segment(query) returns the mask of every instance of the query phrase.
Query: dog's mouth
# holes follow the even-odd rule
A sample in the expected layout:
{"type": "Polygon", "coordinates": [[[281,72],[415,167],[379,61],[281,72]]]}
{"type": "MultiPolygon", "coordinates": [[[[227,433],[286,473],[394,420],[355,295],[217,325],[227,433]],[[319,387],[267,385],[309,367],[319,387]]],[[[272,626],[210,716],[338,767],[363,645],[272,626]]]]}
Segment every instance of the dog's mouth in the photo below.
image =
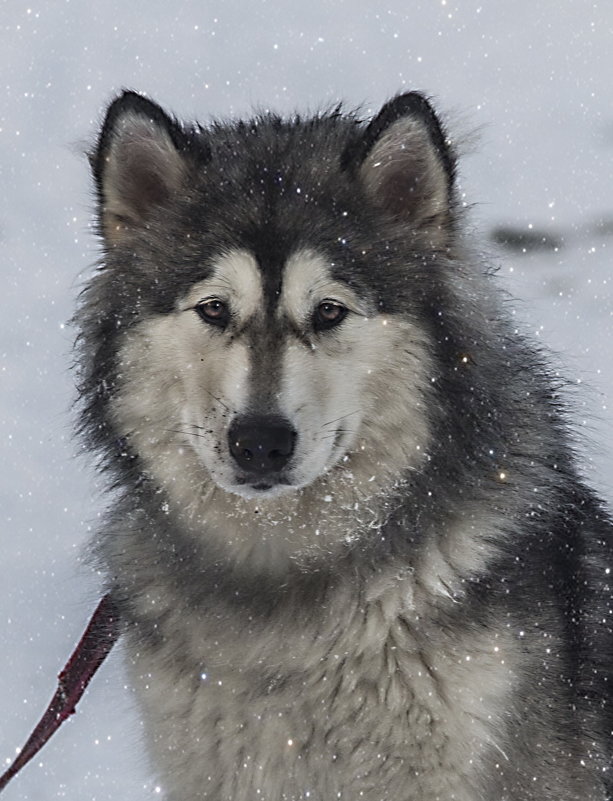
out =
{"type": "Polygon", "coordinates": [[[299,488],[288,476],[281,476],[273,475],[256,478],[243,475],[233,476],[232,483],[224,488],[228,491],[246,499],[254,499],[275,498],[289,493],[295,491],[299,488]]]}
{"type": "MultiPolygon", "coordinates": [[[[299,491],[311,484],[320,476],[332,469],[346,451],[353,434],[341,426],[332,431],[324,430],[319,437],[309,437],[295,429],[287,420],[276,417],[237,417],[213,449],[217,456],[208,466],[212,478],[222,490],[247,499],[274,498],[299,491]]],[[[204,458],[205,465],[210,460],[204,458]]]]}
{"type": "Polygon", "coordinates": [[[272,470],[261,471],[256,474],[243,470],[235,472],[232,478],[233,486],[229,489],[236,494],[249,498],[276,497],[300,490],[310,484],[323,474],[328,472],[339,460],[345,452],[348,435],[344,430],[339,429],[333,437],[333,444],[327,459],[321,458],[321,462],[318,467],[305,470],[300,461],[294,464],[294,460],[281,470],[272,470]]]}
{"type": "Polygon", "coordinates": [[[260,477],[256,479],[245,476],[236,476],[235,481],[236,485],[257,492],[268,492],[273,489],[281,487],[292,487],[292,482],[285,476],[277,476],[272,474],[268,477],[260,477]]]}

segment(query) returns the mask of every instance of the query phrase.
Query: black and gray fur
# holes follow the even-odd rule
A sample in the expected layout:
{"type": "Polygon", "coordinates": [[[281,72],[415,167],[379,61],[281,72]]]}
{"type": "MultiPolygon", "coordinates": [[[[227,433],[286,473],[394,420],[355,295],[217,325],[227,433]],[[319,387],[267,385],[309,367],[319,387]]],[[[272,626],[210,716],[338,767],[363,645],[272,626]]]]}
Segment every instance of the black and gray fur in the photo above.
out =
{"type": "Polygon", "coordinates": [[[186,127],[143,96],[126,91],[110,105],[92,160],[104,260],[83,294],[78,314],[83,433],[89,446],[103,457],[113,489],[112,504],[95,549],[125,623],[126,654],[146,722],[150,757],[169,801],[334,801],[606,801],[613,793],[613,547],[611,523],[597,496],[579,479],[556,381],[541,354],[517,332],[464,228],[455,186],[455,150],[427,99],[415,92],[393,98],[369,124],[339,109],[310,118],[282,119],[268,113],[247,121],[186,127]]]}

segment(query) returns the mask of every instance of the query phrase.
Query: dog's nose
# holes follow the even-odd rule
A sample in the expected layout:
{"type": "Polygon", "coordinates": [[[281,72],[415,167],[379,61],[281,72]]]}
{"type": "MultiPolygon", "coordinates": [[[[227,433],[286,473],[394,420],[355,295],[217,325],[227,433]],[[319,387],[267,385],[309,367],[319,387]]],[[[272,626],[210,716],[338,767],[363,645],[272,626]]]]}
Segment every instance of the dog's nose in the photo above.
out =
{"type": "Polygon", "coordinates": [[[295,430],[288,421],[281,417],[265,416],[251,416],[247,418],[239,418],[232,423],[228,432],[229,450],[237,464],[244,470],[253,474],[262,474],[280,471],[289,461],[293,453],[297,435],[295,430]]]}

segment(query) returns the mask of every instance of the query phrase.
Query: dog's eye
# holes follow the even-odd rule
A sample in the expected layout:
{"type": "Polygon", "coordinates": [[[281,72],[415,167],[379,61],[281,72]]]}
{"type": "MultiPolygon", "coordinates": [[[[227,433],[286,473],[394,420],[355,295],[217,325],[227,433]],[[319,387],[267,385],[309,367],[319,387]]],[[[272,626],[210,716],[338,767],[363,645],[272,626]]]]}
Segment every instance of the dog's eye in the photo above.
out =
{"type": "Polygon", "coordinates": [[[195,310],[202,319],[209,324],[224,328],[226,327],[230,319],[230,314],[228,306],[221,300],[213,298],[199,303],[195,306],[195,310]]]}
{"type": "Polygon", "coordinates": [[[336,326],[344,320],[348,313],[348,309],[344,306],[336,301],[327,300],[320,303],[314,313],[313,325],[315,329],[319,331],[329,329],[336,326]]]}

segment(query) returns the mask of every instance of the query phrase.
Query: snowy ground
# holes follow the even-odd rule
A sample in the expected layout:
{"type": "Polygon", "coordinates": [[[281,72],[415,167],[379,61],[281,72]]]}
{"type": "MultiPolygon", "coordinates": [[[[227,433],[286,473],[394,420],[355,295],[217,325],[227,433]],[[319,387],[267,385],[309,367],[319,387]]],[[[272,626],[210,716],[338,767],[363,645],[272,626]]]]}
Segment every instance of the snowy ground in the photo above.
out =
{"type": "MultiPolygon", "coordinates": [[[[95,244],[89,230],[91,201],[86,162],[78,153],[99,122],[104,103],[124,85],[146,92],[182,116],[239,115],[255,105],[287,111],[342,99],[375,111],[389,95],[401,89],[418,88],[432,94],[460,132],[478,131],[478,145],[462,166],[461,181],[481,231],[502,224],[545,231],[565,241],[557,252],[501,254],[500,276],[522,299],[518,312],[539,337],[554,347],[572,380],[582,383],[574,398],[593,458],[585,463],[591,480],[613,497],[613,358],[613,280],[609,261],[613,245],[613,4],[583,0],[560,4],[558,0],[428,0],[269,2],[262,0],[203,0],[87,3],[74,0],[3,0],[0,16],[0,71],[4,99],[0,112],[0,228],[4,284],[0,299],[0,438],[2,542],[0,569],[0,763],[10,760],[54,691],[54,677],[80,634],[97,597],[97,582],[80,562],[80,553],[103,502],[89,458],[75,458],[69,411],[73,390],[69,371],[72,331],[66,326],[83,276],[95,258],[95,244]]],[[[119,655],[115,653],[87,693],[77,714],[4,794],[6,801],[146,799],[159,796],[137,744],[139,724],[124,686],[119,655]]]]}

